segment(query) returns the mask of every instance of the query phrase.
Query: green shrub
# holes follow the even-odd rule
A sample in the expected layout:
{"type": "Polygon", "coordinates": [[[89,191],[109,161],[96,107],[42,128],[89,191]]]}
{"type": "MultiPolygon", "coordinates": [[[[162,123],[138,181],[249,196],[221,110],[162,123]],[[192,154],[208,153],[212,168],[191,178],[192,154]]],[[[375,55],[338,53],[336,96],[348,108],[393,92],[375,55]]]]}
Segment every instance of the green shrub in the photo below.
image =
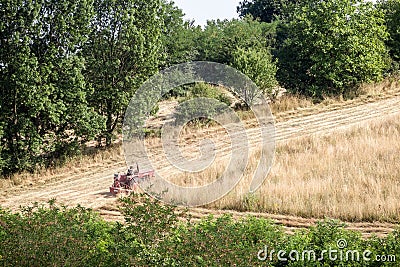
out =
{"type": "Polygon", "coordinates": [[[212,85],[204,83],[196,83],[188,87],[187,97],[181,100],[179,105],[174,115],[177,124],[185,123],[189,122],[206,124],[210,122],[210,118],[212,118],[219,114],[224,113],[231,104],[230,99],[216,87],[212,85]]]}
{"type": "Polygon", "coordinates": [[[192,86],[189,87],[189,92],[188,97],[190,98],[201,97],[215,99],[229,106],[231,105],[231,102],[229,98],[216,87],[212,85],[206,83],[200,82],[201,83],[196,83],[192,86]]]}
{"type": "Polygon", "coordinates": [[[400,260],[400,228],[384,238],[372,237],[364,240],[360,233],[346,229],[343,223],[333,220],[324,220],[309,229],[298,230],[293,234],[286,234],[283,228],[268,220],[249,216],[238,220],[226,215],[217,218],[210,216],[197,222],[192,221],[186,212],[141,194],[137,194],[121,199],[121,210],[125,219],[124,223],[107,223],[91,210],[80,207],[68,208],[56,205],[51,201],[48,206],[35,205],[23,209],[22,213],[15,213],[0,208],[0,266],[7,266],[395,266],[393,261],[375,261],[375,255],[392,255],[400,260]],[[353,251],[359,251],[361,260],[331,260],[326,253],[323,259],[319,259],[324,250],[353,251]],[[314,260],[301,259],[302,251],[314,251],[318,259],[314,260]],[[371,251],[371,261],[363,261],[362,253],[367,250],[371,251]],[[290,258],[288,254],[295,250],[300,253],[298,261],[290,258]],[[285,251],[287,260],[278,260],[278,251],[285,251]],[[344,241],[346,246],[340,247],[338,241],[344,241]]]}
{"type": "Polygon", "coordinates": [[[36,204],[30,207],[24,208],[21,213],[12,213],[6,210],[0,209],[0,251],[1,259],[0,264],[6,266],[101,266],[103,262],[107,262],[109,253],[107,249],[107,245],[111,239],[110,232],[111,226],[105,222],[96,214],[90,210],[79,206],[75,208],[69,209],[63,206],[56,206],[54,202],[50,202],[48,207],[40,206],[36,204]]]}
{"type": "Polygon", "coordinates": [[[166,242],[165,248],[171,253],[169,257],[174,259],[183,266],[254,266],[261,263],[257,258],[257,252],[267,244],[273,246],[277,244],[278,240],[282,239],[284,235],[282,230],[269,221],[250,217],[237,221],[233,220],[231,216],[224,216],[217,218],[210,216],[197,223],[182,226],[175,231],[175,235],[170,237],[172,238],[166,242]]]}
{"type": "Polygon", "coordinates": [[[256,49],[250,48],[246,49],[238,48],[233,54],[233,61],[232,66],[246,75],[254,82],[263,93],[272,96],[273,89],[278,85],[276,78],[277,69],[276,62],[272,58],[270,51],[266,49],[256,49]]]}

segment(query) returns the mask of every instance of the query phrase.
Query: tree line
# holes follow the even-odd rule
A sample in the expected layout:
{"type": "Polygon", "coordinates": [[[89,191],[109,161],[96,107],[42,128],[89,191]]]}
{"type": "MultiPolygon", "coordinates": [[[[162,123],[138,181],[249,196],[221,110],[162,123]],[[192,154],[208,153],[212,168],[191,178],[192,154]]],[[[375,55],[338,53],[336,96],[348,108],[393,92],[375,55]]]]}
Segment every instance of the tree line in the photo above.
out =
{"type": "Polygon", "coordinates": [[[290,91],[316,97],[328,94],[344,94],[353,91],[362,83],[379,81],[385,76],[399,71],[400,53],[400,0],[383,0],[377,3],[351,0],[298,1],[294,0],[245,0],[237,6],[240,19],[209,21],[204,28],[194,25],[194,21],[185,21],[183,12],[172,2],[165,0],[84,0],[80,1],[64,0],[1,0],[0,5],[0,168],[2,177],[26,170],[33,171],[39,166],[50,166],[80,152],[83,143],[95,139],[100,144],[111,145],[115,134],[119,129],[128,103],[135,91],[148,77],[171,65],[191,61],[211,61],[231,65],[249,76],[265,94],[270,95],[278,84],[290,91]]]}

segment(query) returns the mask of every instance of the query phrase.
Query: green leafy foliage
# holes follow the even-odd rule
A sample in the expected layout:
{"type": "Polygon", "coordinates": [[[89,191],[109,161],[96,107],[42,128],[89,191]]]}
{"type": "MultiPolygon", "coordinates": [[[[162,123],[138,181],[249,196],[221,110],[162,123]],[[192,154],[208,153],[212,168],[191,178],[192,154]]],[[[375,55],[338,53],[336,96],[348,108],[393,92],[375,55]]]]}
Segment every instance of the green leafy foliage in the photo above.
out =
{"type": "Polygon", "coordinates": [[[196,83],[192,85],[185,85],[185,97],[179,101],[182,103],[178,106],[176,111],[174,115],[177,124],[186,123],[206,123],[211,122],[211,118],[215,118],[216,115],[220,114],[225,111],[227,107],[231,106],[231,101],[218,87],[205,83],[196,83]],[[192,102],[191,99],[196,99],[192,102]]]}
{"type": "Polygon", "coordinates": [[[162,28],[162,43],[164,54],[160,65],[164,68],[176,64],[189,62],[195,60],[198,55],[197,46],[196,42],[201,32],[200,26],[195,27],[192,21],[185,21],[183,11],[176,6],[173,2],[166,2],[162,4],[165,6],[164,19],[164,25],[162,28]]]}
{"type": "Polygon", "coordinates": [[[197,60],[211,61],[230,65],[233,61],[233,56],[237,49],[238,48],[249,49],[247,48],[258,49],[264,49],[273,44],[273,39],[275,32],[275,24],[261,23],[250,18],[246,18],[241,20],[208,21],[207,25],[202,33],[199,37],[198,44],[199,55],[197,60]]]}
{"type": "Polygon", "coordinates": [[[1,91],[0,118],[2,130],[1,147],[1,156],[4,160],[1,172],[6,175],[26,169],[33,170],[37,164],[46,163],[51,163],[55,158],[59,158],[76,149],[80,142],[91,139],[97,133],[99,119],[96,115],[87,105],[86,97],[90,90],[86,83],[82,72],[84,67],[84,60],[80,53],[80,49],[87,39],[89,21],[93,15],[92,0],[78,2],[69,0],[55,1],[13,1],[2,2],[0,12],[0,85],[1,91]]]}
{"type": "Polygon", "coordinates": [[[352,0],[329,0],[327,1],[305,1],[295,7],[286,27],[287,37],[279,52],[279,63],[278,80],[288,89],[317,96],[327,93],[341,94],[353,90],[361,83],[366,83],[381,80],[388,61],[388,57],[384,42],[387,36],[383,13],[377,9],[369,2],[360,2],[352,0]]]}
{"type": "Polygon", "coordinates": [[[261,263],[257,258],[257,248],[263,248],[266,244],[273,246],[278,243],[283,236],[280,228],[273,225],[271,222],[250,217],[235,222],[230,216],[224,216],[217,218],[210,216],[195,224],[187,226],[185,225],[178,229],[167,244],[169,249],[170,256],[182,265],[189,266],[254,266],[261,263]]]}
{"type": "Polygon", "coordinates": [[[213,99],[207,98],[199,98],[187,101],[178,106],[174,115],[176,125],[183,125],[187,123],[190,124],[208,124],[213,122],[216,118],[216,116],[221,114],[225,112],[227,108],[226,105],[213,99]]]}
{"type": "Polygon", "coordinates": [[[157,265],[166,266],[173,266],[174,261],[165,256],[160,248],[162,242],[170,236],[178,224],[178,215],[183,216],[183,213],[175,212],[175,207],[162,204],[160,201],[150,198],[143,194],[133,194],[120,200],[121,205],[120,209],[124,216],[125,222],[123,225],[119,224],[115,224],[116,232],[114,242],[110,251],[112,251],[112,260],[109,264],[112,266],[119,266],[129,264],[131,266],[153,266],[157,265]]]}
{"type": "Polygon", "coordinates": [[[239,3],[237,10],[241,18],[247,16],[245,15],[250,15],[255,18],[268,23],[280,18],[285,17],[286,13],[288,9],[288,5],[295,4],[299,2],[298,0],[245,0],[239,3]]]}
{"type": "Polygon", "coordinates": [[[229,106],[231,103],[230,99],[217,87],[206,83],[195,83],[194,85],[188,86],[187,91],[187,99],[198,97],[210,98],[215,99],[229,106]]]}
{"type": "Polygon", "coordinates": [[[272,55],[267,49],[263,49],[255,50],[251,48],[246,49],[238,48],[234,54],[232,66],[246,75],[253,81],[264,94],[271,95],[273,90],[277,85],[276,75],[277,69],[276,62],[272,59],[272,55]]]}
{"type": "Polygon", "coordinates": [[[132,194],[131,196],[121,199],[121,204],[120,211],[124,214],[126,225],[126,229],[129,234],[127,234],[143,244],[153,243],[154,247],[157,241],[163,239],[169,232],[175,228],[178,221],[178,215],[174,211],[175,207],[161,204],[161,202],[156,199],[150,198],[148,196],[139,194],[132,194]],[[152,227],[148,227],[148,225],[152,225],[152,227]]]}
{"type": "Polygon", "coordinates": [[[392,61],[392,71],[400,71],[400,0],[383,0],[379,2],[378,6],[382,9],[385,14],[385,19],[387,28],[389,33],[389,37],[386,42],[392,61]]]}
{"type": "Polygon", "coordinates": [[[106,145],[111,145],[114,132],[122,120],[128,104],[136,89],[150,76],[156,72],[159,58],[158,54],[161,48],[161,37],[162,17],[164,10],[160,1],[116,0],[96,0],[94,3],[95,15],[91,23],[89,39],[84,48],[84,52],[87,63],[87,69],[85,73],[86,79],[93,87],[93,93],[88,97],[89,105],[95,109],[105,120],[100,137],[106,137],[106,145]]]}
{"type": "Polygon", "coordinates": [[[111,227],[90,210],[80,207],[69,209],[55,205],[54,201],[49,203],[51,204],[47,207],[36,204],[32,206],[24,208],[21,213],[12,213],[8,211],[0,209],[0,241],[2,245],[0,249],[1,260],[0,265],[11,266],[103,266],[103,262],[107,261],[108,253],[106,246],[111,240],[110,231],[111,227]]]}
{"type": "Polygon", "coordinates": [[[269,94],[271,90],[277,83],[275,78],[276,70],[276,61],[272,59],[269,47],[275,46],[275,34],[278,23],[265,23],[254,20],[250,17],[246,17],[242,20],[209,21],[203,32],[199,35],[198,46],[198,50],[199,54],[197,59],[203,61],[211,61],[229,65],[236,68],[240,71],[249,76],[260,88],[264,93],[269,94]]]}
{"type": "Polygon", "coordinates": [[[44,206],[36,204],[26,208],[20,213],[14,213],[8,210],[0,209],[0,265],[5,266],[394,266],[393,257],[398,260],[400,256],[400,231],[396,230],[383,239],[373,236],[367,239],[362,238],[360,233],[347,230],[345,224],[335,220],[327,219],[306,230],[298,230],[293,234],[286,234],[283,228],[268,220],[251,216],[240,219],[234,219],[228,215],[216,217],[210,216],[194,222],[186,211],[149,198],[142,194],[137,194],[121,199],[121,210],[125,219],[124,223],[110,223],[103,220],[93,211],[82,207],[68,208],[57,205],[52,201],[44,206]],[[359,260],[345,260],[347,251],[357,251],[361,255],[359,260]],[[375,261],[377,255],[392,256],[392,261],[375,261]],[[304,251],[314,251],[315,261],[310,253],[310,260],[301,258],[304,251]],[[337,260],[331,260],[326,250],[337,250],[337,260]],[[367,250],[371,251],[370,261],[363,261],[362,253],[367,250]],[[287,259],[283,261],[278,258],[278,251],[284,251],[287,259]],[[346,245],[340,247],[338,241],[344,241],[346,245]],[[266,260],[260,260],[259,256],[266,256],[266,260]],[[291,253],[296,250],[299,254],[291,253]],[[322,253],[326,254],[321,258],[322,253]]]}

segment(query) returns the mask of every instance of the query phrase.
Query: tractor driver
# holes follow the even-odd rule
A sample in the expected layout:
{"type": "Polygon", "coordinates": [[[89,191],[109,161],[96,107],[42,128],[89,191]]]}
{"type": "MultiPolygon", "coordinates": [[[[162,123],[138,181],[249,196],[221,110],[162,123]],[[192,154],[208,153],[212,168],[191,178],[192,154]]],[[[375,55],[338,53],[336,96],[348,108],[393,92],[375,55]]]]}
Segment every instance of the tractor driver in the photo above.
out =
{"type": "Polygon", "coordinates": [[[134,166],[130,166],[127,171],[127,176],[136,175],[139,173],[139,168],[137,164],[136,169],[135,171],[133,167],[134,166]]]}
{"type": "Polygon", "coordinates": [[[127,176],[132,176],[134,174],[133,167],[134,166],[130,166],[127,171],[127,176]]]}

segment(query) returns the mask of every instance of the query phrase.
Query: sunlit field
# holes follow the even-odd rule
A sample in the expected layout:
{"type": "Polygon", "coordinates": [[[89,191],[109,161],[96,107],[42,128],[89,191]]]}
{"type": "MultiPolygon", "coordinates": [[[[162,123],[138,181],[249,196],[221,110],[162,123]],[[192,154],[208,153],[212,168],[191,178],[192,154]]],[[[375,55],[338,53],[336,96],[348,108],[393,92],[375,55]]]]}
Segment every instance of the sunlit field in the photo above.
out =
{"type": "MultiPolygon", "coordinates": [[[[246,190],[246,177],[237,188],[226,197],[209,206],[215,208],[258,211],[282,214],[289,214],[307,217],[332,217],[350,221],[371,221],[375,220],[390,221],[397,221],[400,217],[400,207],[398,199],[400,192],[400,128],[399,115],[384,119],[378,120],[340,132],[335,132],[328,135],[303,137],[284,142],[278,144],[274,163],[271,172],[258,192],[254,194],[243,194],[246,190]]],[[[259,153],[255,152],[249,165],[249,170],[254,168],[259,153]]]]}

